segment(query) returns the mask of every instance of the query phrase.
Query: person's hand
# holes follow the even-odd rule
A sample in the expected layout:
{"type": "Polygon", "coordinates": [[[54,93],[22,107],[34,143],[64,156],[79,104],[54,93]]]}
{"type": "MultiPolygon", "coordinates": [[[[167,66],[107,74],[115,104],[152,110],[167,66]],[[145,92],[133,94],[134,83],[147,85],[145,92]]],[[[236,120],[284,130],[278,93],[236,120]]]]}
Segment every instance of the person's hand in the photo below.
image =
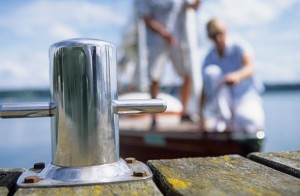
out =
{"type": "Polygon", "coordinates": [[[227,85],[231,85],[238,84],[240,81],[241,83],[241,78],[239,74],[240,73],[235,72],[231,72],[233,73],[230,73],[226,75],[225,75],[224,79],[224,83],[229,84],[227,85]]]}
{"type": "Polygon", "coordinates": [[[168,45],[173,46],[177,43],[177,38],[176,37],[171,35],[170,33],[169,35],[167,35],[163,36],[163,37],[168,44],[168,45]]]}
{"type": "Polygon", "coordinates": [[[193,7],[195,10],[198,9],[199,5],[200,7],[201,1],[202,0],[196,0],[193,6],[193,7]]]}
{"type": "Polygon", "coordinates": [[[201,0],[195,0],[193,3],[188,5],[187,8],[191,8],[195,10],[197,10],[201,3],[201,0]]]}

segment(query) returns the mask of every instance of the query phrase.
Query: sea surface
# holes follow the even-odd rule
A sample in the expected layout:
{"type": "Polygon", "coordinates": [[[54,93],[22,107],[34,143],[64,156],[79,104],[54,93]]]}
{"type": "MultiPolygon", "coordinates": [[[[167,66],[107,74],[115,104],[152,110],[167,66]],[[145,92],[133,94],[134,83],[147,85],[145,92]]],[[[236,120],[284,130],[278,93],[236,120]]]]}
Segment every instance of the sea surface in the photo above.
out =
{"type": "MultiPolygon", "coordinates": [[[[41,162],[50,163],[52,159],[51,156],[51,141],[50,120],[49,116],[44,118],[40,118],[0,119],[0,130],[1,134],[0,141],[0,168],[29,168],[36,162],[41,162]]],[[[290,91],[275,91],[266,93],[263,95],[264,107],[266,115],[266,127],[265,129],[266,137],[263,149],[264,152],[300,150],[300,90],[292,90],[290,91]]],[[[9,102],[21,102],[50,101],[44,98],[45,99],[0,99],[0,103],[9,102]]]]}

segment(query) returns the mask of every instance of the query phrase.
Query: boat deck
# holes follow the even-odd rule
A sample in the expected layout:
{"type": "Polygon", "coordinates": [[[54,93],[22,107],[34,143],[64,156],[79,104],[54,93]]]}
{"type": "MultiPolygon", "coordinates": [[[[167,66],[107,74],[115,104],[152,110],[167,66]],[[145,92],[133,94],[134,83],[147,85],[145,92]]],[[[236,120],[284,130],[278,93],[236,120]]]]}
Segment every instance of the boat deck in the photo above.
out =
{"type": "Polygon", "coordinates": [[[157,125],[155,129],[152,129],[151,126],[152,120],[151,115],[144,114],[142,115],[121,116],[119,119],[119,124],[120,130],[125,131],[132,131],[147,132],[151,131],[164,132],[200,132],[199,125],[198,123],[188,122],[179,122],[179,118],[175,115],[171,116],[160,116],[157,120],[157,125]]]}

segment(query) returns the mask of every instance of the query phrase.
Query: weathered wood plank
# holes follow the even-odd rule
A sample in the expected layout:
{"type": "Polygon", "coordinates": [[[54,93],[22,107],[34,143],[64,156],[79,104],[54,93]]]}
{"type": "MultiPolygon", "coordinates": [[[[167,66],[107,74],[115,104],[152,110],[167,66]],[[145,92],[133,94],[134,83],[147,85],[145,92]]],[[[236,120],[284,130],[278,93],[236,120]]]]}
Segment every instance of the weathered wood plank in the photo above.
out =
{"type": "Polygon", "coordinates": [[[12,169],[0,168],[0,195],[4,195],[13,194],[13,193],[15,190],[15,184],[18,178],[22,173],[25,170],[23,169],[12,169]]]}
{"type": "Polygon", "coordinates": [[[51,195],[51,196],[56,195],[78,195],[82,196],[99,195],[103,195],[107,196],[114,195],[137,195],[135,196],[144,195],[162,195],[161,193],[152,180],[147,180],[143,181],[138,181],[118,183],[108,184],[96,185],[84,186],[64,187],[42,188],[19,188],[15,195],[19,196],[28,195],[38,196],[51,195]]]}
{"type": "Polygon", "coordinates": [[[285,173],[294,176],[298,178],[300,178],[300,151],[293,151],[289,152],[282,152],[262,153],[252,153],[248,155],[248,158],[254,161],[258,162],[267,166],[285,173]]]}
{"type": "Polygon", "coordinates": [[[163,160],[152,160],[147,163],[154,174],[156,183],[164,195],[300,195],[300,179],[294,177],[280,172],[237,155],[229,155],[229,156],[198,158],[191,158],[163,160]]]}

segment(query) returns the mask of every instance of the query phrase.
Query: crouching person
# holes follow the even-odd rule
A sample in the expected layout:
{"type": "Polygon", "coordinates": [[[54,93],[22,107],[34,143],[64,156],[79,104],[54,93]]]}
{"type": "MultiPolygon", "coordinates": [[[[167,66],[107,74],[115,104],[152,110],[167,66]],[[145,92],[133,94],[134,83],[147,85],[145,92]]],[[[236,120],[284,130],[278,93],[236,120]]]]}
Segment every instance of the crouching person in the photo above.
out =
{"type": "Polygon", "coordinates": [[[203,84],[203,91],[200,102],[200,114],[201,130],[216,131],[233,131],[256,132],[264,128],[264,115],[260,93],[263,91],[263,85],[255,78],[255,64],[254,64],[252,51],[250,47],[240,42],[235,41],[227,37],[227,29],[224,23],[219,19],[212,19],[207,24],[207,30],[208,36],[214,44],[214,46],[207,55],[202,66],[203,84]]]}

